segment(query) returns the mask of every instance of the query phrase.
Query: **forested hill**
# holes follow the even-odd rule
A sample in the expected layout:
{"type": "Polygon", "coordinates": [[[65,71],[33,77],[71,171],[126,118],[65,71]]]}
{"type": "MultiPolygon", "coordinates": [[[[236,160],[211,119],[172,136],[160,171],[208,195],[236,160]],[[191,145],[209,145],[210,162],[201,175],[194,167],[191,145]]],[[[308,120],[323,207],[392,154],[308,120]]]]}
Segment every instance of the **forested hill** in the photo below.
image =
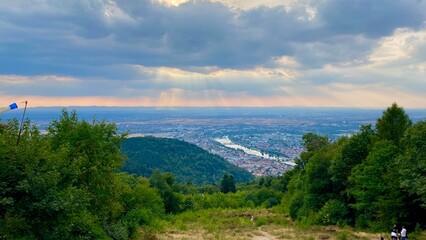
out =
{"type": "Polygon", "coordinates": [[[162,172],[170,172],[175,176],[177,181],[182,183],[191,182],[197,185],[209,183],[216,183],[220,181],[225,173],[232,174],[236,182],[246,182],[254,177],[249,172],[230,163],[219,156],[212,154],[193,144],[175,139],[148,137],[140,137],[136,138],[130,138],[126,139],[122,146],[122,151],[129,157],[122,169],[127,172],[137,174],[142,176],[149,177],[154,169],[158,169],[162,172]]]}

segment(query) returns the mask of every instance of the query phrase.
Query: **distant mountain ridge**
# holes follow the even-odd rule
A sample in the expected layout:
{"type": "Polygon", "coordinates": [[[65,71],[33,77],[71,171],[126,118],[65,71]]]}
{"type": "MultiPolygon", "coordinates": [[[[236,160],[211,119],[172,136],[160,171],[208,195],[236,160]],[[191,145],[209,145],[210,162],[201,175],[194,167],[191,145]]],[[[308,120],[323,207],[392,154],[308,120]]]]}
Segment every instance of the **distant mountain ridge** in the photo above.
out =
{"type": "Polygon", "coordinates": [[[253,175],[247,171],[232,164],[219,156],[212,154],[205,150],[193,144],[175,139],[150,137],[141,137],[129,138],[123,143],[122,150],[128,157],[128,158],[122,170],[126,172],[142,176],[149,177],[154,169],[158,169],[162,172],[171,172],[175,176],[177,181],[182,183],[191,182],[197,185],[216,183],[220,181],[225,173],[232,174],[236,182],[245,182],[253,178],[253,175]]]}

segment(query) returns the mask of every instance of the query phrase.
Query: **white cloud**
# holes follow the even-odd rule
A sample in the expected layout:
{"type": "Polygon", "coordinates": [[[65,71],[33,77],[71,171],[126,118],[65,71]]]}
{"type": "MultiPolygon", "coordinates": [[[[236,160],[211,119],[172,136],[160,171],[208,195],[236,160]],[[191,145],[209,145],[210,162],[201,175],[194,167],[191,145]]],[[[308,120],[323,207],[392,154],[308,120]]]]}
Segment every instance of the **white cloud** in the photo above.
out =
{"type": "Polygon", "coordinates": [[[43,0],[29,9],[25,1],[0,1],[0,80],[2,94],[53,97],[67,96],[72,97],[134,98],[145,96],[144,103],[167,102],[196,105],[198,100],[202,103],[225,105],[240,98],[257,106],[264,104],[279,104],[284,97],[287,103],[299,105],[346,103],[381,105],[394,98],[418,100],[421,92],[426,92],[425,76],[426,70],[426,1],[409,0],[392,2],[381,0],[362,4],[358,1],[298,1],[288,0],[254,1],[226,0],[211,1],[157,0],[101,0],[69,1],[43,0]],[[357,96],[365,93],[365,102],[356,101],[357,96]]]}
{"type": "Polygon", "coordinates": [[[215,67],[207,67],[204,69],[197,68],[197,72],[177,68],[163,67],[147,67],[138,65],[132,67],[138,70],[141,74],[147,76],[144,80],[137,81],[152,86],[168,89],[178,88],[186,90],[225,90],[229,92],[244,92],[249,93],[254,96],[258,95],[271,94],[279,88],[292,82],[297,75],[296,71],[290,69],[286,69],[282,67],[274,68],[258,67],[246,70],[230,69],[219,69],[215,67]]]}
{"type": "MultiPolygon", "coordinates": [[[[238,8],[247,10],[252,8],[261,7],[259,6],[273,7],[282,6],[286,8],[291,8],[295,6],[296,4],[299,5],[307,1],[279,0],[211,0],[211,2],[219,2],[228,6],[232,8],[238,8]]],[[[177,7],[182,4],[185,3],[191,2],[195,2],[198,0],[153,0],[154,2],[165,5],[166,6],[173,7],[177,7]]]]}
{"type": "Polygon", "coordinates": [[[390,65],[397,63],[399,65],[423,64],[426,60],[426,28],[419,31],[415,31],[411,29],[407,28],[401,28],[396,30],[391,36],[385,37],[379,41],[379,46],[373,51],[369,57],[369,59],[376,67],[390,65]]]}

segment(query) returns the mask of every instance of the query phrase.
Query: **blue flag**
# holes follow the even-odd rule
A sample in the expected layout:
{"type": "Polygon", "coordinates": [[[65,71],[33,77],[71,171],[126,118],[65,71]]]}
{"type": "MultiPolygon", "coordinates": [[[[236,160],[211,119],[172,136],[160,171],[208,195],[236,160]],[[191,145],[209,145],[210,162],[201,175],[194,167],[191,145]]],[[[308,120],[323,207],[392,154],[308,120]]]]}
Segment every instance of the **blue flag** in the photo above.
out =
{"type": "Polygon", "coordinates": [[[18,105],[15,103],[10,104],[8,107],[0,107],[0,113],[6,112],[14,109],[18,108],[18,105]]]}
{"type": "Polygon", "coordinates": [[[13,103],[9,105],[11,111],[12,110],[18,108],[18,105],[15,103],[13,103]]]}

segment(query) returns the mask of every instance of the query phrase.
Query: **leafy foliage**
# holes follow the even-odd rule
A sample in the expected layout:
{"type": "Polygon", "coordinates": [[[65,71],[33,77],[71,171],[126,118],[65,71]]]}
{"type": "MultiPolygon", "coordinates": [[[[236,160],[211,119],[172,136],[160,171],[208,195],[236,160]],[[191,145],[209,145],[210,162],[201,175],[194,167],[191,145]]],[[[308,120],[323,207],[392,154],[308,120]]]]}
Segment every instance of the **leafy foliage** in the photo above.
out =
{"type": "Polygon", "coordinates": [[[360,127],[360,132],[350,137],[344,137],[335,142],[331,143],[325,138],[312,133],[306,134],[303,138],[306,150],[301,155],[297,162],[298,166],[284,175],[287,191],[282,200],[283,209],[293,218],[306,224],[325,224],[354,225],[361,228],[367,228],[375,230],[386,230],[395,223],[400,223],[413,229],[416,225],[425,226],[426,222],[423,216],[426,214],[425,200],[426,193],[425,189],[426,182],[424,177],[426,162],[426,122],[422,121],[413,125],[405,112],[396,103],[383,112],[383,117],[377,119],[375,130],[369,125],[360,127]]]}
{"type": "Polygon", "coordinates": [[[401,177],[401,186],[421,201],[422,207],[426,208],[426,121],[417,123],[406,132],[404,137],[402,140],[404,148],[404,152],[398,160],[398,166],[399,164],[398,172],[401,177]]]}
{"type": "Polygon", "coordinates": [[[375,133],[370,124],[366,126],[361,126],[360,132],[356,134],[349,138],[343,138],[339,140],[341,143],[341,149],[332,160],[329,170],[333,184],[334,191],[340,194],[344,197],[349,186],[348,178],[350,175],[353,167],[363,162],[369,153],[369,149],[372,143],[375,133]]]}
{"type": "Polygon", "coordinates": [[[379,141],[374,146],[367,158],[365,162],[356,166],[349,179],[354,186],[348,192],[355,197],[356,202],[351,205],[357,212],[356,224],[360,227],[370,227],[374,224],[379,224],[382,230],[396,222],[403,206],[402,198],[399,192],[398,179],[396,175],[394,160],[398,153],[398,148],[389,141],[379,141]]]}
{"type": "Polygon", "coordinates": [[[164,210],[160,197],[154,189],[149,188],[148,182],[130,175],[117,174],[117,170],[122,166],[124,157],[120,150],[124,135],[117,134],[115,125],[102,122],[94,122],[79,121],[76,113],[63,110],[62,115],[49,126],[47,135],[41,135],[36,126],[31,126],[29,121],[25,122],[20,142],[17,147],[18,122],[14,120],[1,125],[0,140],[0,238],[13,239],[27,238],[42,239],[127,239],[135,234],[138,226],[149,223],[154,213],[160,217],[164,210]]]}

